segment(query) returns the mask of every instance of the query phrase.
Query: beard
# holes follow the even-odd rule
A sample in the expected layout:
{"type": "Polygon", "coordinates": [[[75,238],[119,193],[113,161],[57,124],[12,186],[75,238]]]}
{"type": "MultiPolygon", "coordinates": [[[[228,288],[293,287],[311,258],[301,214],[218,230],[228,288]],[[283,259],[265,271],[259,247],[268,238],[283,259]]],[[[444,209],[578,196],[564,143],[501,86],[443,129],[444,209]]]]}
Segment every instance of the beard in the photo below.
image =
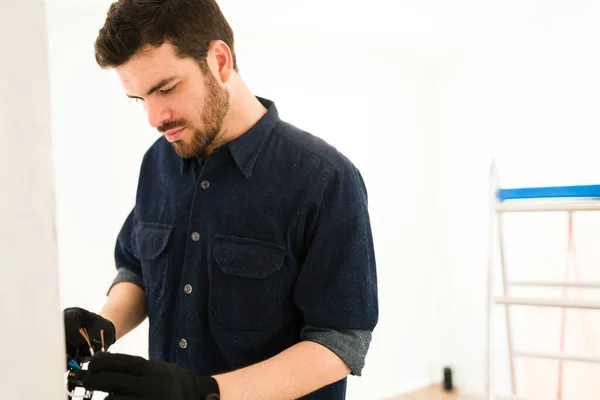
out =
{"type": "MultiPolygon", "coordinates": [[[[202,120],[204,128],[202,130],[194,129],[190,140],[185,142],[181,140],[171,143],[176,153],[182,158],[187,159],[199,156],[208,146],[212,144],[215,138],[218,134],[229,108],[229,93],[224,89],[219,86],[216,80],[210,72],[205,73],[206,93],[205,100],[202,112],[202,120]]],[[[182,120],[177,120],[164,125],[161,129],[166,130],[181,126],[186,126],[186,121],[182,120]]]]}

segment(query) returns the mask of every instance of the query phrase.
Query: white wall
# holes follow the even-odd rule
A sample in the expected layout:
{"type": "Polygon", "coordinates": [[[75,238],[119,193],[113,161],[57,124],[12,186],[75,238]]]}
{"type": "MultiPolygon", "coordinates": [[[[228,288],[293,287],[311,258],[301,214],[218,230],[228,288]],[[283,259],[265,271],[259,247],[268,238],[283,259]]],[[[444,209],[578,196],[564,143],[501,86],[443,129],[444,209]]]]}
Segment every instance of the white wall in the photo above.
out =
{"type": "MultiPolygon", "coordinates": [[[[443,358],[454,365],[458,383],[474,391],[481,391],[483,380],[483,353],[471,349],[482,349],[484,341],[484,273],[486,264],[488,175],[490,159],[495,156],[499,163],[501,184],[511,187],[600,183],[600,164],[597,154],[597,137],[600,126],[597,116],[600,103],[600,58],[597,44],[600,9],[597,2],[524,2],[515,13],[527,18],[516,18],[490,40],[481,40],[447,54],[443,62],[446,85],[439,91],[444,100],[440,116],[445,146],[442,157],[448,221],[445,244],[446,260],[441,270],[448,300],[439,311],[447,331],[442,343],[443,358]]],[[[509,216],[506,220],[508,269],[512,277],[518,279],[562,280],[567,236],[566,216],[554,214],[509,216]]],[[[513,315],[518,349],[557,352],[559,348],[560,311],[556,309],[515,308],[513,315]]],[[[557,362],[518,360],[518,383],[524,393],[536,399],[557,398],[557,362]]],[[[589,355],[600,354],[597,338],[600,325],[600,313],[567,311],[566,351],[589,355]]],[[[582,214],[576,217],[576,236],[580,279],[598,280],[598,215],[582,214]]],[[[563,384],[563,399],[597,399],[600,394],[599,387],[600,369],[594,365],[566,363],[563,384]]],[[[502,309],[496,308],[497,342],[495,346],[498,363],[495,376],[497,392],[508,390],[502,309]]],[[[548,297],[562,296],[560,291],[519,291],[512,293],[548,297]]],[[[583,291],[582,298],[598,298],[599,292],[583,291]]]]}
{"type": "MultiPolygon", "coordinates": [[[[93,42],[103,15],[87,13],[78,8],[62,11],[49,4],[48,9],[54,145],[57,195],[57,207],[61,294],[62,307],[78,306],[99,312],[106,298],[105,294],[115,274],[113,254],[117,233],[134,202],[138,171],[142,155],[154,139],[144,124],[143,110],[127,100],[114,74],[97,69],[93,55],[93,42]]],[[[124,338],[111,349],[147,357],[147,322],[139,330],[124,338]]]]}
{"type": "Polygon", "coordinates": [[[43,2],[33,0],[0,2],[0,38],[19,38],[19,40],[4,40],[0,62],[0,262],[2,274],[0,281],[0,357],[3,365],[0,381],[3,398],[24,400],[40,398],[56,400],[65,398],[62,379],[65,359],[62,312],[59,306],[57,251],[55,232],[55,206],[51,152],[50,111],[46,24],[43,2]]]}

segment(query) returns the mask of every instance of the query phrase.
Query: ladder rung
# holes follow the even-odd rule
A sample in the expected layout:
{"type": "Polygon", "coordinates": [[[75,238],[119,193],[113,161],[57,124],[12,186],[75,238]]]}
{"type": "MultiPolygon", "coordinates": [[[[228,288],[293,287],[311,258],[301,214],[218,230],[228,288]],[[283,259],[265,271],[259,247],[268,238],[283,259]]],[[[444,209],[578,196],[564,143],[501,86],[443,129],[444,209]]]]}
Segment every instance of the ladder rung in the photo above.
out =
{"type": "Polygon", "coordinates": [[[600,201],[565,202],[549,203],[521,202],[515,201],[508,201],[506,202],[497,204],[496,211],[501,213],[512,212],[537,212],[560,211],[600,211],[600,201]]]}
{"type": "Polygon", "coordinates": [[[550,287],[564,287],[579,288],[600,289],[600,282],[571,282],[549,281],[510,281],[508,285],[515,286],[527,286],[550,287]]]}
{"type": "Polygon", "coordinates": [[[575,308],[584,309],[591,309],[600,310],[600,301],[571,300],[555,299],[530,298],[518,297],[510,297],[501,296],[494,299],[497,304],[506,304],[530,306],[557,307],[575,308]]]}
{"type": "Polygon", "coordinates": [[[493,398],[493,400],[534,400],[528,397],[525,397],[513,395],[495,395],[493,398]]]}
{"type": "Polygon", "coordinates": [[[540,358],[558,360],[563,360],[581,362],[600,363],[600,357],[588,357],[579,355],[562,353],[555,353],[533,352],[518,351],[514,353],[516,356],[534,358],[540,358]]]}

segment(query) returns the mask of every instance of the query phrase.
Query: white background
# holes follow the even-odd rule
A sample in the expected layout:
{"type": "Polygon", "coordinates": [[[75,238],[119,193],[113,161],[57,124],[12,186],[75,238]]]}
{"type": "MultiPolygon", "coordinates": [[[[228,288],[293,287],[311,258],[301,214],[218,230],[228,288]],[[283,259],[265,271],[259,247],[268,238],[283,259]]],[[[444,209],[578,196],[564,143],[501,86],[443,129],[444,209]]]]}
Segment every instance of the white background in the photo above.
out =
{"type": "MultiPolygon", "coordinates": [[[[380,399],[440,380],[443,365],[453,366],[457,384],[469,391],[482,391],[484,364],[484,277],[487,237],[487,182],[490,159],[496,157],[504,186],[527,186],[600,182],[600,163],[596,143],[600,97],[600,52],[598,47],[600,7],[596,1],[517,1],[307,1],[301,2],[224,0],[220,3],[234,29],[241,74],[256,94],[275,100],[283,118],[331,142],[359,166],[368,186],[378,264],[381,316],[362,379],[350,378],[349,399],[380,399]]],[[[142,108],[126,98],[114,72],[100,70],[93,60],[93,43],[110,2],[48,0],[52,122],[56,176],[61,303],[99,310],[114,272],[112,253],[117,232],[133,203],[140,159],[147,148],[158,135],[148,126],[142,108]]],[[[507,221],[509,267],[518,277],[562,279],[565,262],[566,219],[558,215],[518,216],[507,221]]],[[[520,346],[549,351],[558,350],[558,310],[530,310],[515,312],[516,336],[520,346]]],[[[518,362],[520,387],[535,398],[556,398],[556,362],[518,362]]],[[[584,215],[576,221],[580,276],[598,280],[598,217],[584,215]]],[[[567,335],[571,351],[599,355],[599,314],[567,313],[573,330],[567,335]]],[[[564,399],[586,400],[599,398],[600,369],[590,365],[574,369],[567,365],[564,399]]],[[[115,350],[146,356],[146,324],[115,345],[115,350]]],[[[508,391],[503,341],[497,340],[496,390],[508,391]]]]}

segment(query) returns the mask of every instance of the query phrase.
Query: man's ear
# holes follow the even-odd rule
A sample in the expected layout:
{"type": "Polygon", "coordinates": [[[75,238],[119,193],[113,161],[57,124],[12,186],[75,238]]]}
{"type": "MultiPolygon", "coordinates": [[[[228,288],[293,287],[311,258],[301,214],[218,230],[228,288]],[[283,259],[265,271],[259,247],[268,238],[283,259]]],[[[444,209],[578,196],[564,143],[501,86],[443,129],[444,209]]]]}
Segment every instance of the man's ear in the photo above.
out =
{"type": "Polygon", "coordinates": [[[231,77],[233,70],[233,58],[231,50],[227,44],[220,40],[215,40],[212,44],[209,50],[209,66],[217,78],[223,83],[227,83],[231,77]]]}

